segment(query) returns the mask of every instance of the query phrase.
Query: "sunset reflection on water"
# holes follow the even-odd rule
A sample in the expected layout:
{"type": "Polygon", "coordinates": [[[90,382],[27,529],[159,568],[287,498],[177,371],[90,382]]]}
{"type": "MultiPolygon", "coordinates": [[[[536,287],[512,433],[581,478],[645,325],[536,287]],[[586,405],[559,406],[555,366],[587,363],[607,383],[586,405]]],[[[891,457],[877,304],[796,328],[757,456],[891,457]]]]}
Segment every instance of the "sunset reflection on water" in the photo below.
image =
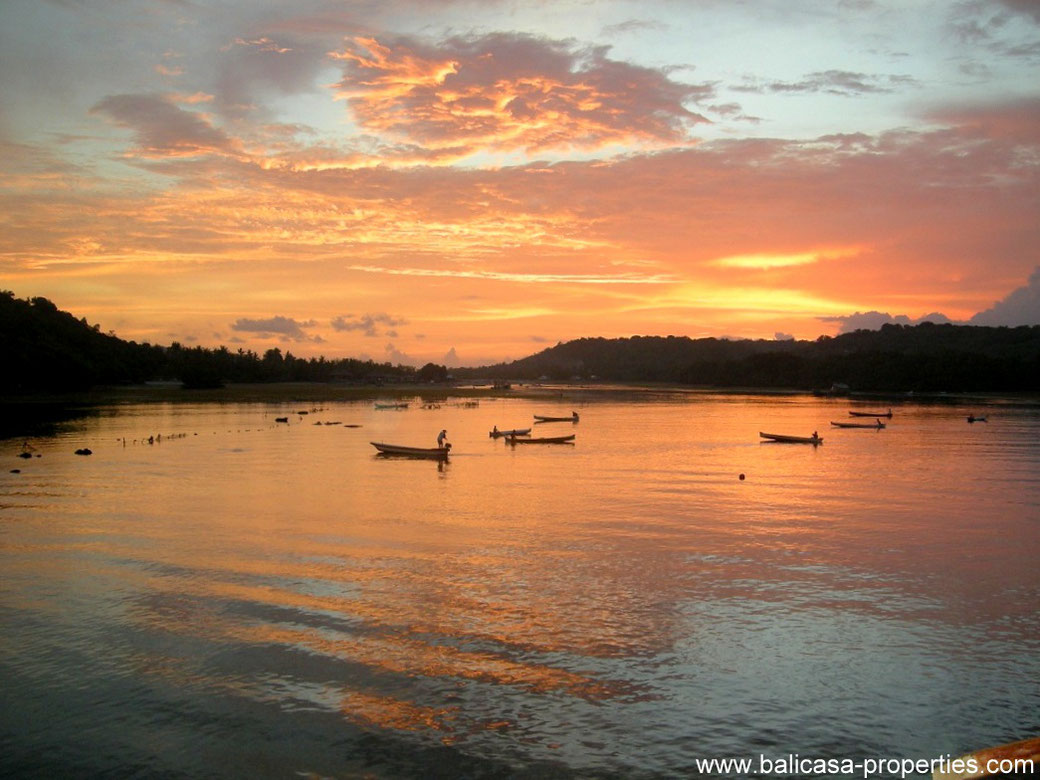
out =
{"type": "MultiPolygon", "coordinates": [[[[1034,562],[1040,547],[1040,414],[1032,406],[992,406],[987,427],[967,425],[957,405],[900,404],[886,430],[842,430],[827,423],[847,416],[848,402],[810,398],[678,395],[552,401],[485,399],[479,405],[384,411],[367,404],[332,404],[276,425],[287,408],[261,405],[125,407],[36,445],[42,455],[3,480],[3,681],[15,704],[66,712],[60,723],[29,732],[5,722],[5,745],[22,756],[58,740],[74,753],[117,741],[122,727],[153,736],[199,732],[213,756],[244,743],[257,757],[284,750],[264,735],[283,728],[318,742],[321,734],[397,758],[413,750],[416,773],[430,746],[448,747],[459,767],[550,764],[561,771],[667,774],[682,771],[696,756],[793,751],[811,755],[933,755],[1018,738],[1040,710],[1040,579],[1034,562]],[[511,447],[486,435],[491,428],[528,427],[533,414],[566,414],[580,405],[581,422],[539,425],[536,435],[576,434],[575,444],[511,447]],[[448,464],[378,457],[370,440],[431,447],[443,427],[454,447],[448,464]],[[825,437],[820,447],[761,443],[759,430],[825,437]],[[88,742],[73,736],[83,722],[95,723],[88,742]],[[175,726],[156,711],[184,713],[175,726]],[[78,446],[92,447],[90,459],[71,455],[78,446]],[[362,426],[314,425],[325,419],[362,426]]],[[[297,770],[336,773],[343,754],[329,748],[291,755],[297,770]]],[[[190,772],[194,767],[158,745],[148,760],[190,772]]]]}

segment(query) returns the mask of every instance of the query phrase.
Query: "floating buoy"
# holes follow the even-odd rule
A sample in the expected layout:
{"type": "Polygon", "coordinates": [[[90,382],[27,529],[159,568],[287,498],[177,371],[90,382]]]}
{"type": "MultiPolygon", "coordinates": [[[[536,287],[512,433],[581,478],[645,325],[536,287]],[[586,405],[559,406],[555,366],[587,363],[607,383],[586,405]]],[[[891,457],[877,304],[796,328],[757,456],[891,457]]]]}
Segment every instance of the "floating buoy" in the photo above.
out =
{"type": "Polygon", "coordinates": [[[744,479],[745,481],[745,475],[744,473],[740,473],[739,476],[739,480],[743,481],[744,479]]]}

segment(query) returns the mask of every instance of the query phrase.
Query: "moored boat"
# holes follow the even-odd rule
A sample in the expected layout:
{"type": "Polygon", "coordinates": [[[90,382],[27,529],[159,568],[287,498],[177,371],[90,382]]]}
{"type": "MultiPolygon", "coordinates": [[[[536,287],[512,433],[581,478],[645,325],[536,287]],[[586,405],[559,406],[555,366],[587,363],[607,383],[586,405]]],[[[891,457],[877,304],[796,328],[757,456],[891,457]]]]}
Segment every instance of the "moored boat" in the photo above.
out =
{"type": "Polygon", "coordinates": [[[830,425],[840,428],[880,429],[886,428],[886,424],[881,422],[879,419],[875,423],[839,422],[831,421],[830,425]]]}
{"type": "Polygon", "coordinates": [[[1033,776],[1040,765],[1040,737],[1033,737],[1020,741],[977,750],[954,759],[948,758],[939,761],[939,765],[932,771],[932,780],[975,780],[979,778],[1014,776],[1033,776]]]}
{"type": "Polygon", "coordinates": [[[513,436],[526,436],[530,434],[532,428],[501,430],[496,428],[489,432],[489,437],[495,438],[513,436]]]}
{"type": "Polygon", "coordinates": [[[818,436],[815,432],[812,436],[807,437],[801,436],[796,436],[759,432],[761,438],[780,443],[804,443],[816,445],[823,442],[823,438],[818,436]]]}
{"type": "Polygon", "coordinates": [[[579,419],[577,412],[572,412],[571,416],[556,416],[534,415],[534,420],[537,422],[577,422],[579,419]]]}
{"type": "Polygon", "coordinates": [[[551,437],[523,438],[512,436],[507,437],[508,444],[551,444],[570,443],[574,441],[576,437],[574,434],[561,436],[551,437]]]}
{"type": "Polygon", "coordinates": [[[404,409],[408,408],[409,404],[408,402],[376,402],[373,408],[380,409],[404,409]]]}
{"type": "Polygon", "coordinates": [[[893,418],[892,410],[889,408],[887,412],[859,411],[850,410],[848,415],[855,417],[893,418]]]}
{"type": "Polygon", "coordinates": [[[970,414],[967,418],[967,423],[982,422],[987,422],[986,417],[975,416],[970,414]]]}
{"type": "Polygon", "coordinates": [[[389,444],[380,442],[370,442],[379,452],[380,454],[419,458],[439,459],[443,460],[447,459],[451,447],[450,443],[444,447],[432,448],[421,448],[389,444]]]}

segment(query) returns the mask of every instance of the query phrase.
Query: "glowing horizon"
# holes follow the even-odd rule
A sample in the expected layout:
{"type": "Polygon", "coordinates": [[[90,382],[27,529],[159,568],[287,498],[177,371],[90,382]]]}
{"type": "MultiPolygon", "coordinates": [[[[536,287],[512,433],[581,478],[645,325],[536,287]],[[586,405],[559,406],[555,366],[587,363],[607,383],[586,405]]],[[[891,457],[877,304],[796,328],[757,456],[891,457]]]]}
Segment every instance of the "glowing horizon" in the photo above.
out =
{"type": "Polygon", "coordinates": [[[13,0],[0,33],[2,71],[0,285],[21,297],[42,296],[128,340],[287,350],[299,355],[475,365],[525,357],[549,344],[587,336],[672,335],[810,339],[849,328],[926,317],[984,324],[1040,324],[1040,91],[1034,81],[1040,41],[1040,11],[1021,0],[988,0],[936,10],[928,3],[798,1],[784,6],[651,2],[428,4],[408,0],[195,5],[143,2],[132,20],[115,0],[81,6],[13,0]]]}

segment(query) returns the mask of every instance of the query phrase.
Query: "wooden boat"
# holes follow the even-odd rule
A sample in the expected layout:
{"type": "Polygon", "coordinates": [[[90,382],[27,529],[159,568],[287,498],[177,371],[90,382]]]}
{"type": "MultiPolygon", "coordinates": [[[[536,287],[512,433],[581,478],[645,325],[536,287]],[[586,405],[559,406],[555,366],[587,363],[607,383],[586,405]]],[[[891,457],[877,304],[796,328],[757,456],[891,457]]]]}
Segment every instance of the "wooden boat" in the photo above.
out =
{"type": "Polygon", "coordinates": [[[373,408],[380,409],[408,409],[409,403],[405,402],[376,402],[373,408]]]}
{"type": "Polygon", "coordinates": [[[1032,776],[1040,765],[1040,737],[1033,737],[1017,742],[981,749],[954,759],[947,759],[932,771],[932,780],[974,780],[981,778],[1004,776],[1032,776]]]}
{"type": "Polygon", "coordinates": [[[378,442],[370,442],[381,454],[399,456],[418,458],[424,458],[446,460],[450,450],[450,444],[444,447],[434,448],[421,448],[389,444],[378,442]]]}
{"type": "Polygon", "coordinates": [[[576,422],[580,419],[576,412],[572,412],[570,416],[563,417],[557,416],[534,415],[534,420],[537,422],[576,422]]]}
{"type": "Polygon", "coordinates": [[[794,436],[761,432],[759,434],[761,438],[780,443],[804,443],[816,445],[823,442],[823,438],[815,434],[809,437],[794,436]]]}
{"type": "Polygon", "coordinates": [[[575,434],[552,437],[524,438],[520,438],[516,436],[507,437],[508,444],[552,444],[571,443],[576,439],[575,434]]]}
{"type": "Polygon", "coordinates": [[[531,433],[531,428],[527,428],[523,429],[499,430],[496,429],[489,432],[489,437],[496,438],[514,436],[527,436],[531,433]]]}
{"type": "Polygon", "coordinates": [[[874,423],[839,422],[831,421],[830,425],[840,428],[880,429],[886,428],[886,424],[881,422],[879,419],[874,423]]]}
{"type": "Polygon", "coordinates": [[[855,417],[893,418],[893,414],[890,408],[886,413],[875,412],[855,411],[850,410],[848,415],[855,417]]]}

